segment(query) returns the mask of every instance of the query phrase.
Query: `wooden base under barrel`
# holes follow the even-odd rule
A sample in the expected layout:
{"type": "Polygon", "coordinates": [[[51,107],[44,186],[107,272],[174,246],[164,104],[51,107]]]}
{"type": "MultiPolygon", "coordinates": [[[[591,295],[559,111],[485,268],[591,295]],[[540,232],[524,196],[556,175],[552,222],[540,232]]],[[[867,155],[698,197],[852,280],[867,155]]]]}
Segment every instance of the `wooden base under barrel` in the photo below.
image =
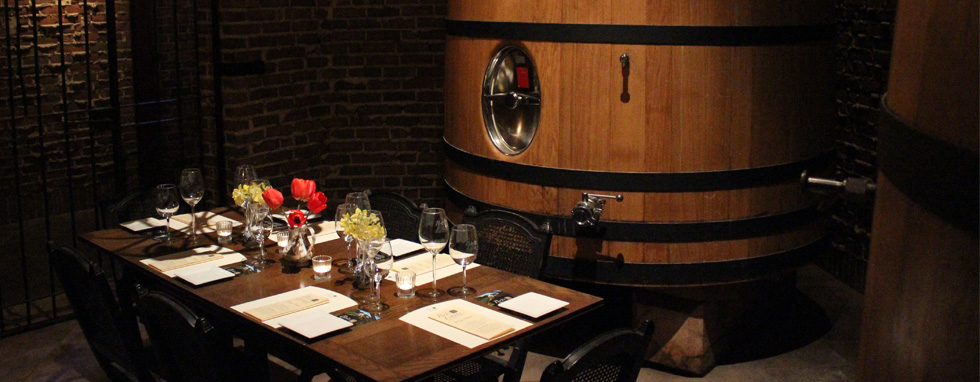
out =
{"type": "Polygon", "coordinates": [[[772,312],[786,313],[793,305],[785,303],[792,300],[794,288],[794,273],[768,279],[721,286],[645,289],[637,289],[634,294],[633,320],[637,323],[650,319],[654,322],[655,332],[647,353],[647,360],[673,372],[704,376],[720,362],[745,357],[742,345],[758,340],[763,328],[771,323],[772,312]]]}

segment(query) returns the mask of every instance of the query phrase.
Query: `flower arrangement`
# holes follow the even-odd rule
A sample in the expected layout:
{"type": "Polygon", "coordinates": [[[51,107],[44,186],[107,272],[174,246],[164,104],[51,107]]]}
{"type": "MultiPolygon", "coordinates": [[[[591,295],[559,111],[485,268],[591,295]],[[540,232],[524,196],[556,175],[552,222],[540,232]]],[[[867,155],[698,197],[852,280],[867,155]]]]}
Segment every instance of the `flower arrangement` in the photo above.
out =
{"type": "Polygon", "coordinates": [[[265,191],[272,188],[266,184],[258,183],[253,183],[251,184],[242,184],[235,188],[232,193],[232,197],[236,204],[240,206],[244,206],[246,202],[259,203],[267,204],[263,197],[265,191]]]}
{"type": "Polygon", "coordinates": [[[360,241],[372,241],[381,240],[386,237],[386,231],[379,218],[374,213],[370,214],[366,211],[359,208],[352,214],[350,213],[344,214],[341,220],[341,225],[344,229],[344,234],[349,234],[360,241]]]}
{"type": "MultiPolygon", "coordinates": [[[[316,181],[294,178],[291,184],[290,190],[294,199],[298,201],[305,201],[308,210],[313,213],[318,213],[327,207],[327,197],[321,192],[316,192],[316,181]]],[[[281,207],[284,201],[282,193],[273,188],[269,188],[262,191],[260,197],[272,210],[281,207]]],[[[304,212],[298,208],[287,212],[287,221],[291,228],[297,228],[305,224],[307,218],[304,212]]]]}

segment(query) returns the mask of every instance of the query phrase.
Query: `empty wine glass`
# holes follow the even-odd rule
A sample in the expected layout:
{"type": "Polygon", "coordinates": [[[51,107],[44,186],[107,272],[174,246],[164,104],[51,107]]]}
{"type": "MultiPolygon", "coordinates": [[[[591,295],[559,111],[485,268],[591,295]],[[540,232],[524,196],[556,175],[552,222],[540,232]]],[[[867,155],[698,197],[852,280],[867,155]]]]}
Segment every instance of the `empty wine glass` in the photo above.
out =
{"type": "Polygon", "coordinates": [[[252,165],[244,164],[246,165],[241,165],[236,168],[235,178],[235,182],[236,186],[245,185],[251,184],[253,180],[257,178],[255,169],[252,165]]]}
{"type": "Polygon", "coordinates": [[[345,215],[349,215],[355,213],[356,205],[352,203],[343,203],[337,206],[335,217],[335,228],[339,236],[343,238],[347,244],[347,259],[339,259],[335,260],[333,265],[337,267],[339,272],[346,274],[351,274],[353,270],[353,264],[351,252],[351,244],[354,240],[354,238],[349,232],[345,232],[344,227],[340,224],[345,215]]]}
{"type": "Polygon", "coordinates": [[[443,209],[439,208],[425,208],[421,215],[419,229],[419,236],[420,242],[423,246],[432,256],[432,287],[421,289],[415,293],[422,297],[435,298],[444,294],[446,292],[437,288],[436,261],[437,254],[444,249],[449,239],[448,219],[443,209]]]}
{"type": "Polygon", "coordinates": [[[463,285],[448,289],[448,293],[455,296],[466,296],[476,294],[476,289],[467,286],[466,279],[466,266],[474,262],[477,256],[478,244],[476,227],[470,224],[460,224],[452,227],[448,245],[449,249],[449,254],[456,263],[463,267],[463,285]]]}
{"type": "Polygon", "coordinates": [[[197,227],[196,222],[195,207],[203,197],[204,191],[204,186],[202,173],[200,169],[196,168],[189,168],[183,170],[180,177],[179,186],[180,194],[182,198],[191,208],[191,230],[190,241],[194,243],[197,239],[197,227]]]}
{"type": "Polygon", "coordinates": [[[390,241],[384,239],[381,245],[377,247],[376,251],[373,257],[374,271],[372,273],[372,295],[363,306],[362,309],[375,313],[386,311],[390,307],[381,299],[380,286],[383,279],[388,275],[392,268],[394,258],[391,254],[391,246],[390,241]],[[379,251],[383,247],[387,247],[387,251],[379,251]]]}
{"type": "Polygon", "coordinates": [[[258,221],[253,226],[253,234],[259,244],[260,251],[259,256],[252,261],[251,264],[254,268],[263,269],[267,264],[265,253],[265,240],[271,233],[274,227],[272,220],[268,218],[264,218],[258,221]]]}
{"type": "Polygon", "coordinates": [[[170,219],[173,214],[177,212],[179,205],[180,197],[178,193],[177,186],[173,184],[161,184],[156,187],[155,209],[162,217],[166,218],[167,222],[166,233],[162,236],[157,238],[166,241],[172,241],[172,236],[170,228],[170,219]]]}
{"type": "Polygon", "coordinates": [[[346,195],[345,203],[350,203],[355,205],[355,206],[363,211],[370,210],[371,208],[369,199],[367,193],[363,192],[351,192],[346,195]]]}

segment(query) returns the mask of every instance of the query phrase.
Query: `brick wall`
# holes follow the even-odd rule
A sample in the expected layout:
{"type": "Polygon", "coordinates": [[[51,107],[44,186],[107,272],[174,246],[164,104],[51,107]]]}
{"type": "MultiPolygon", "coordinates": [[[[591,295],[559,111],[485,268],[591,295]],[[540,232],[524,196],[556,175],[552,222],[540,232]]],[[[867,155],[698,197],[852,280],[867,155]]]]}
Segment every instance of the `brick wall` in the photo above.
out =
{"type": "MultiPolygon", "coordinates": [[[[837,99],[838,109],[836,145],[837,153],[836,170],[839,177],[858,177],[875,181],[877,176],[876,153],[876,129],[881,99],[887,84],[895,9],[894,0],[839,0],[836,5],[838,32],[837,55],[837,99]]],[[[831,253],[818,260],[818,264],[836,277],[859,291],[863,290],[869,253],[873,198],[868,198],[861,200],[841,199],[830,209],[833,216],[832,232],[833,242],[831,253]]]]}
{"type": "Polygon", "coordinates": [[[292,177],[314,179],[334,204],[353,189],[388,189],[415,199],[436,200],[441,193],[441,166],[440,149],[443,121],[444,30],[445,2],[436,0],[366,1],[337,0],[333,1],[297,0],[288,1],[222,1],[222,60],[230,64],[262,61],[265,73],[227,77],[223,81],[227,159],[229,170],[243,163],[255,164],[260,177],[269,178],[274,186],[287,192],[292,177]]]}

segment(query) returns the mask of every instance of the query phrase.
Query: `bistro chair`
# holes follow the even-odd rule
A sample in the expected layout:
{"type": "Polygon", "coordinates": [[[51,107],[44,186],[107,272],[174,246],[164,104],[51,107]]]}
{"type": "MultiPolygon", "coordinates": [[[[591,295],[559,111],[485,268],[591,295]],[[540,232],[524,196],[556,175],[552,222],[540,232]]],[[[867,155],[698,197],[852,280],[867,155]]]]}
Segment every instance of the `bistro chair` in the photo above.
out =
{"type": "Polygon", "coordinates": [[[537,279],[541,276],[542,270],[551,245],[551,233],[547,224],[540,226],[527,218],[516,213],[500,210],[486,210],[478,213],[475,208],[471,206],[464,213],[462,223],[476,225],[479,251],[476,261],[480,264],[537,279]]]}
{"type": "Polygon", "coordinates": [[[153,351],[160,366],[160,374],[167,382],[208,381],[259,381],[268,379],[268,372],[244,353],[234,348],[231,335],[220,331],[212,325],[210,321],[200,316],[185,305],[169,296],[158,292],[151,292],[139,298],[137,304],[140,317],[146,329],[153,351]]]}
{"type": "MultiPolygon", "coordinates": [[[[475,207],[468,207],[464,213],[462,223],[476,225],[479,250],[476,262],[480,264],[533,278],[540,278],[544,262],[550,248],[551,234],[547,226],[541,226],[518,214],[501,210],[489,210],[477,212],[475,207]]],[[[513,342],[509,347],[497,351],[497,356],[485,356],[464,363],[440,374],[433,378],[434,382],[447,381],[456,381],[497,380],[501,374],[504,382],[515,382],[520,380],[527,354],[526,340],[513,342]]]]}
{"type": "Polygon", "coordinates": [[[398,238],[414,242],[418,242],[419,222],[422,208],[414,202],[407,198],[399,194],[388,192],[369,193],[369,200],[372,208],[381,212],[383,217],[388,238],[393,240],[398,238]]]}
{"type": "Polygon", "coordinates": [[[555,361],[546,368],[539,381],[544,382],[634,382],[637,378],[653,333],[653,324],[649,321],[644,321],[637,330],[625,329],[617,329],[600,335],[584,344],[572,352],[562,360],[555,361]]]}
{"type": "Polygon", "coordinates": [[[50,259],[85,337],[100,366],[113,381],[136,381],[141,382],[154,380],[146,366],[148,361],[135,317],[127,316],[123,311],[111,288],[106,275],[100,267],[71,248],[50,246],[50,259]]]}

